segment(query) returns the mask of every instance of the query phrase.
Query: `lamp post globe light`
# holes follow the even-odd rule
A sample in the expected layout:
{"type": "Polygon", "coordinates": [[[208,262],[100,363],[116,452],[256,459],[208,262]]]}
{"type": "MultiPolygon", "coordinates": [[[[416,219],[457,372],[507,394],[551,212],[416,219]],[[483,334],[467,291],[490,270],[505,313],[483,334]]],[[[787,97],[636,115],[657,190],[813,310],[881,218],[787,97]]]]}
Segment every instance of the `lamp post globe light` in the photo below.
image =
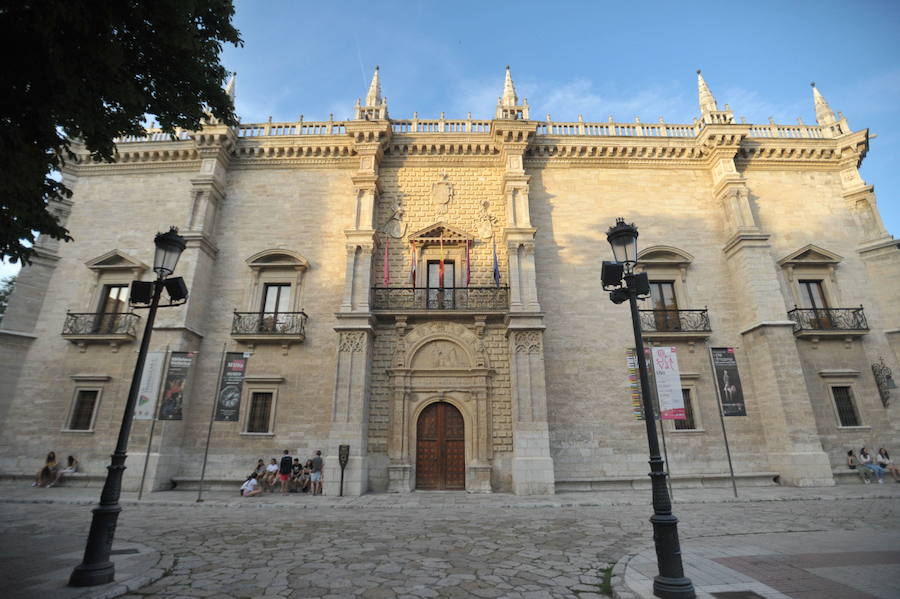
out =
{"type": "Polygon", "coordinates": [[[622,218],[618,218],[615,225],[608,230],[607,239],[613,250],[615,262],[604,262],[601,278],[604,290],[610,291],[610,299],[618,305],[628,299],[630,306],[641,388],[641,395],[648,441],[653,513],[650,519],[653,527],[659,574],[654,579],[653,588],[655,596],[667,599],[691,599],[696,597],[692,583],[684,574],[677,528],[678,521],[672,512],[672,506],[666,483],[666,474],[658,442],[654,409],[652,405],[637,302],[638,298],[646,298],[650,293],[649,281],[646,273],[634,274],[634,267],[637,261],[637,244],[638,230],[634,224],[626,224],[622,218]]]}
{"type": "Polygon", "coordinates": [[[157,309],[163,288],[170,289],[171,302],[165,306],[182,305],[188,297],[181,277],[166,280],[173,271],[186,245],[184,238],[179,235],[176,228],[172,227],[168,232],[157,234],[154,240],[156,247],[153,269],[158,278],[152,283],[136,281],[132,284],[132,289],[150,286],[149,309],[114,452],[101,495],[99,505],[92,510],[93,515],[82,563],[73,570],[68,585],[77,587],[92,586],[113,582],[115,575],[115,568],[110,556],[120,509],[119,500],[125,467],[126,453],[137,398],[157,309]]]}

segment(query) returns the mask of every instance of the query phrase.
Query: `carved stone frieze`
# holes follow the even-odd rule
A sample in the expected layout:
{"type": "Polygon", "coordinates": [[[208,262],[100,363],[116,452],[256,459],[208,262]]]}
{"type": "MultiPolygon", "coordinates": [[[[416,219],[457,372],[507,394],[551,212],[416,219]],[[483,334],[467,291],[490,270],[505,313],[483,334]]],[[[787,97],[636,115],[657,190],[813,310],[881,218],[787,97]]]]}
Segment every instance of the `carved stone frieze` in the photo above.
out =
{"type": "Polygon", "coordinates": [[[339,351],[342,352],[355,353],[362,352],[365,347],[367,333],[363,331],[341,331],[339,341],[339,351]]]}
{"type": "Polygon", "coordinates": [[[521,353],[537,354],[542,352],[542,336],[540,331],[528,330],[530,331],[515,331],[514,336],[515,353],[521,353]]]}

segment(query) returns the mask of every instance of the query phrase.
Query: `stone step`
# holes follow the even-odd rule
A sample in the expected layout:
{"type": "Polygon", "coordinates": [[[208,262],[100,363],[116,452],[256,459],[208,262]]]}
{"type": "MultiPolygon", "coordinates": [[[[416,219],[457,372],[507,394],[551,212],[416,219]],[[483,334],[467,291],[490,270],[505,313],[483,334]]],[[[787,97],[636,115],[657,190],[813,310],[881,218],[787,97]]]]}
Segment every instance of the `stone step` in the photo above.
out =
{"type": "MultiPolygon", "coordinates": [[[[102,487],[106,478],[106,474],[91,474],[80,472],[65,474],[58,484],[59,486],[80,487],[102,487]]],[[[35,474],[23,473],[10,473],[0,473],[0,481],[21,481],[29,483],[34,481],[35,474]]]]}
{"type": "MultiPolygon", "coordinates": [[[[557,479],[555,484],[556,490],[562,492],[585,491],[607,491],[641,489],[648,489],[652,486],[649,476],[640,477],[593,477],[557,479]]],[[[690,475],[675,475],[671,477],[673,488],[718,488],[731,486],[731,478],[729,473],[709,473],[690,475]]],[[[773,479],[779,474],[775,472],[735,473],[736,483],[740,486],[775,486],[779,484],[773,479]]]]}

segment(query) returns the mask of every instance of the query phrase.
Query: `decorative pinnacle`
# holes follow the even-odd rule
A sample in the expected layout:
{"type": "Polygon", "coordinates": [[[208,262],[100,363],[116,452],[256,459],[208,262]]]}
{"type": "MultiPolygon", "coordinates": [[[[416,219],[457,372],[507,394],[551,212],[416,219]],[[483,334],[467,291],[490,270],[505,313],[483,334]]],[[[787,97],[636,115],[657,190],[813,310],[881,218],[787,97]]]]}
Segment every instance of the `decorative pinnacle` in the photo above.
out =
{"type": "Polygon", "coordinates": [[[512,79],[509,65],[507,64],[506,69],[503,93],[501,100],[501,105],[512,107],[518,105],[518,100],[515,88],[512,79]]]}
{"type": "Polygon", "coordinates": [[[379,66],[376,65],[367,95],[366,96],[365,106],[370,107],[378,106],[381,102],[382,99],[379,72],[379,66]]]}
{"type": "Polygon", "coordinates": [[[816,87],[814,82],[811,83],[813,93],[814,103],[817,122],[819,126],[825,126],[834,124],[836,120],[834,113],[825,99],[816,87]]]}
{"type": "Polygon", "coordinates": [[[228,81],[225,90],[226,93],[234,104],[235,97],[236,72],[232,72],[231,76],[228,81]]]}
{"type": "Polygon", "coordinates": [[[704,115],[709,113],[718,111],[717,103],[702,75],[700,69],[697,69],[698,87],[698,95],[701,112],[704,115]]]}

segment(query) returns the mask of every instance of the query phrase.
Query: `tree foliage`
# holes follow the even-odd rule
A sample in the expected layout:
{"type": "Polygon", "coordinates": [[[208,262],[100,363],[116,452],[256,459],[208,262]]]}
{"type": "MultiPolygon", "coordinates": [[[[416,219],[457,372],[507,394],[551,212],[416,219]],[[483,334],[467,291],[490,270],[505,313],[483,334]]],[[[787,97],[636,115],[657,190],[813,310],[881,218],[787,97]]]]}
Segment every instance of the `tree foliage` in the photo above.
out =
{"type": "Polygon", "coordinates": [[[69,241],[69,233],[48,210],[49,202],[70,197],[72,192],[52,175],[72,158],[71,141],[78,139],[96,160],[115,161],[114,137],[143,134],[146,115],[153,115],[163,130],[173,132],[176,127],[198,130],[207,111],[226,124],[237,124],[232,103],[222,86],[228,74],[218,59],[224,43],[241,44],[239,33],[230,23],[235,10],[230,0],[0,0],[0,107],[0,257],[28,261],[37,234],[69,241]]]}

